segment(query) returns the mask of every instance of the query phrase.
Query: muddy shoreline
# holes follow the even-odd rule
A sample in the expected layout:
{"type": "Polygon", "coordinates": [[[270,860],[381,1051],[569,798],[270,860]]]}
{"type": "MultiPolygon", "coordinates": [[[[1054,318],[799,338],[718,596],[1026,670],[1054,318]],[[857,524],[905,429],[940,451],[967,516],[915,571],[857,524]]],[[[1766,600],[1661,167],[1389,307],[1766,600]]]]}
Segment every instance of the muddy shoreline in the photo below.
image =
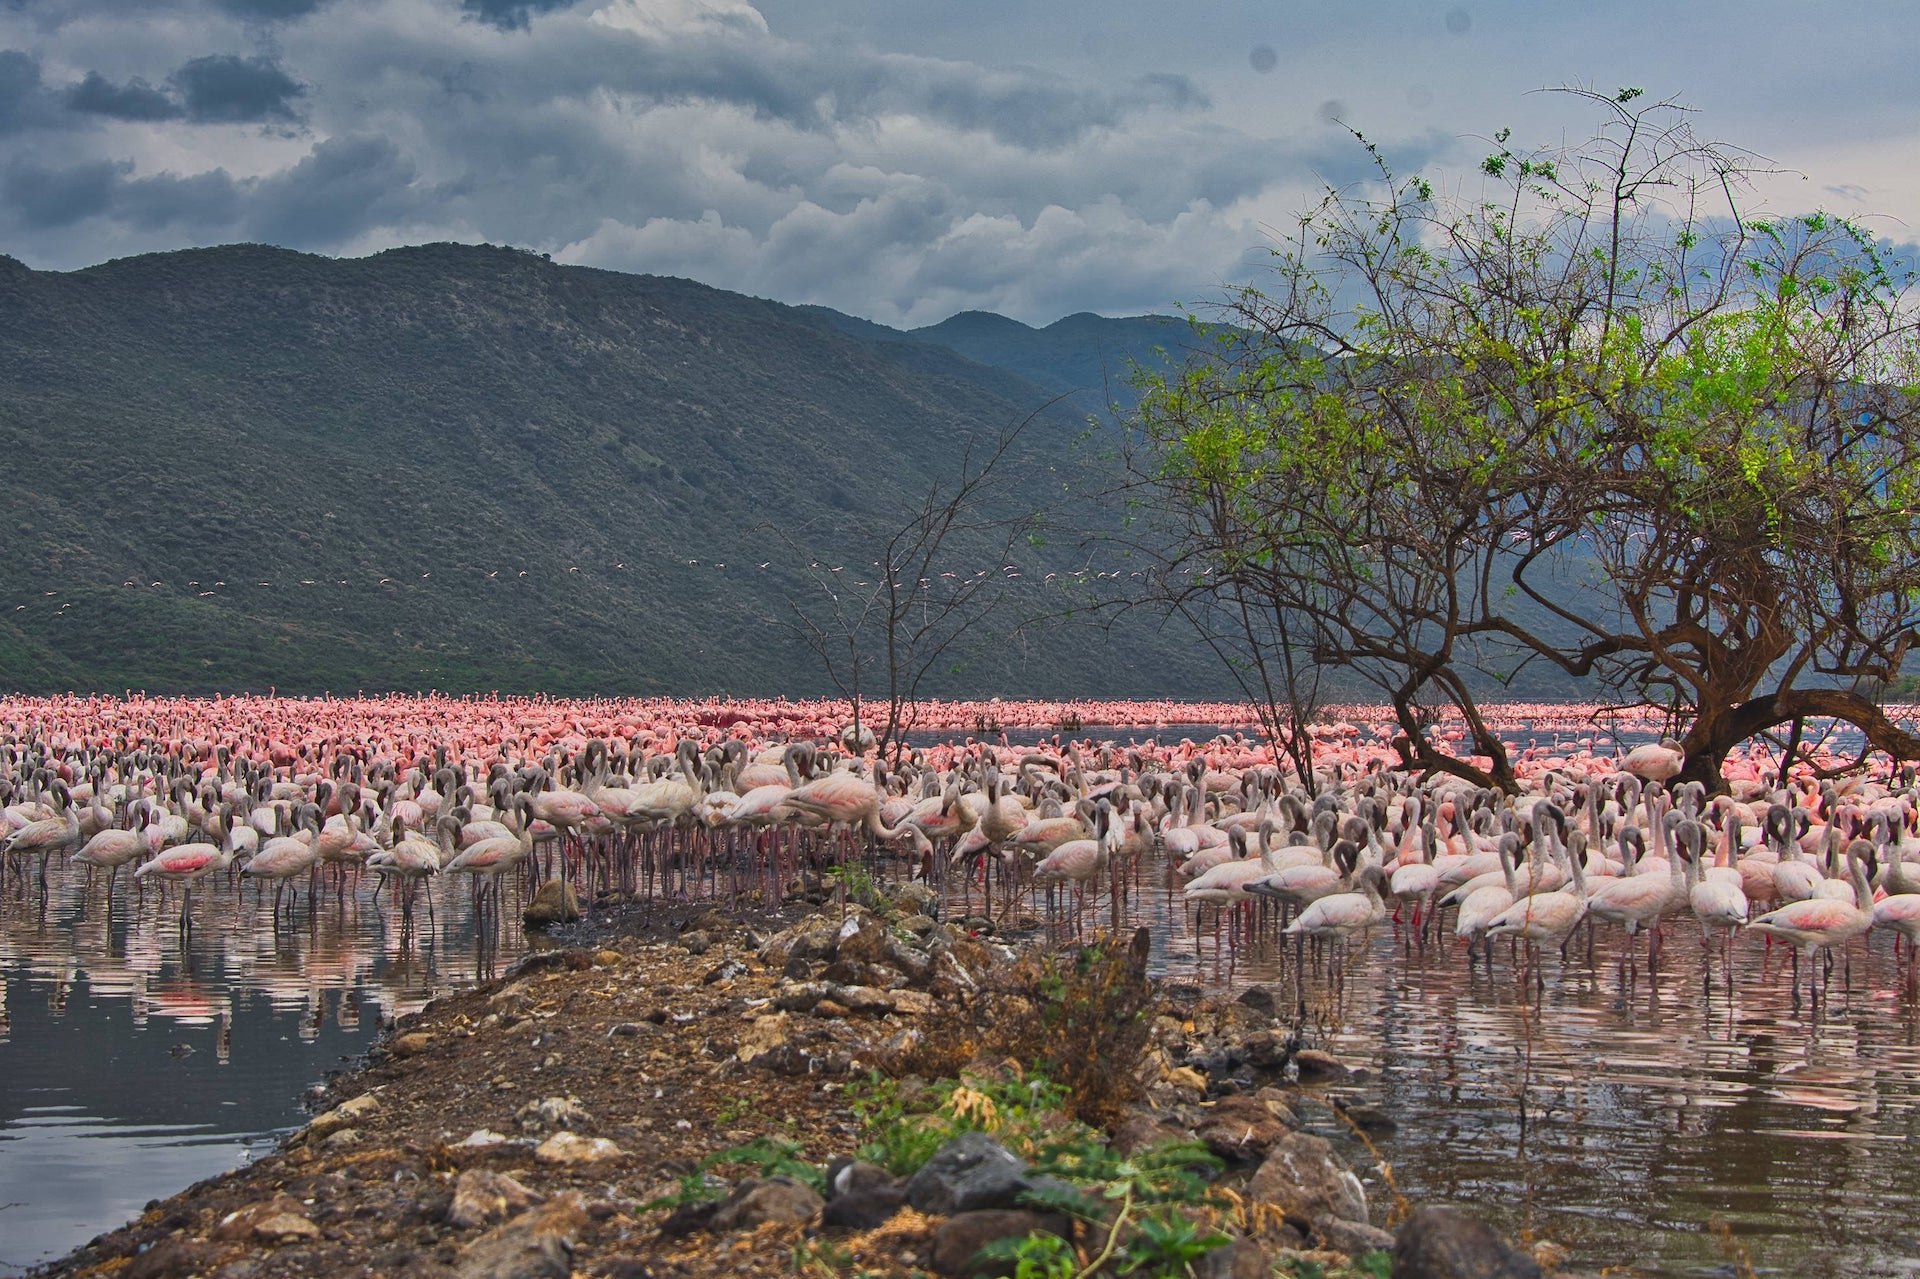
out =
{"type": "MultiPolygon", "coordinates": [[[[502,978],[404,1017],[356,1069],[331,1078],[308,1098],[316,1117],[268,1156],[149,1204],[144,1213],[29,1275],[165,1279],[170,1276],[667,1276],[985,1273],[962,1226],[1011,1230],[1028,1222],[916,1210],[900,1182],[863,1205],[769,1160],[770,1150],[813,1171],[852,1157],[875,1135],[853,1101],[877,1070],[886,1078],[1007,1078],[1007,1034],[1063,1013],[1060,1034],[1099,1038],[1103,1006],[1056,994],[1064,968],[1045,951],[927,918],[912,900],[794,902],[779,916],[733,917],[705,907],[593,915],[502,978]]],[[[1097,1128],[1118,1152],[1169,1141],[1208,1146],[1219,1187],[1195,1218],[1232,1242],[1200,1259],[1196,1272],[1250,1279],[1306,1263],[1335,1275],[1394,1250],[1393,1274],[1437,1274],[1407,1242],[1448,1243],[1463,1221],[1416,1215],[1370,1168],[1365,1107],[1342,1117],[1353,1138],[1336,1146],[1303,1130],[1302,1116],[1319,1106],[1312,1080],[1347,1068],[1300,1045],[1260,990],[1217,1002],[1126,974],[1116,945],[1106,957],[1114,979],[1089,999],[1125,998],[1131,1032],[1097,1128]],[[1367,1174],[1372,1203],[1348,1166],[1367,1174]]],[[[1099,1257],[1100,1234],[1085,1222],[1062,1230],[1086,1261],[1099,1257]]],[[[1516,1276],[1540,1271],[1490,1237],[1476,1242],[1516,1276]]]]}

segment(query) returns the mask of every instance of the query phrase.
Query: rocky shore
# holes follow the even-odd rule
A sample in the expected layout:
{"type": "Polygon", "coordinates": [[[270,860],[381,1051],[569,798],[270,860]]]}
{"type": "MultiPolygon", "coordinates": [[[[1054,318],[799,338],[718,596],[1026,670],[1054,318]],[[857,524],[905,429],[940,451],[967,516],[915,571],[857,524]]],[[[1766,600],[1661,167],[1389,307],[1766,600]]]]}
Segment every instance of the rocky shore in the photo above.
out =
{"type": "Polygon", "coordinates": [[[1247,1279],[1262,1275],[1532,1276],[1544,1261],[1507,1245],[1467,1213],[1405,1204],[1386,1179],[1374,1203],[1341,1153],[1364,1152],[1391,1121],[1376,1107],[1323,1101],[1314,1083],[1349,1068],[1300,1044],[1263,990],[1220,1001],[1146,980],[1143,949],[1123,939],[1065,952],[1003,945],[983,921],[936,923],[912,888],[868,906],[828,901],[801,919],[742,920],[708,910],[604,929],[532,957],[502,981],[436,1003],[398,1024],[362,1067],[314,1092],[315,1118],[269,1157],[181,1192],[34,1274],[131,1278],[392,1275],[502,1279],[834,1275],[1160,1273],[1247,1279]],[[1305,1119],[1339,1116],[1340,1145],[1306,1130],[1305,1119]]]}

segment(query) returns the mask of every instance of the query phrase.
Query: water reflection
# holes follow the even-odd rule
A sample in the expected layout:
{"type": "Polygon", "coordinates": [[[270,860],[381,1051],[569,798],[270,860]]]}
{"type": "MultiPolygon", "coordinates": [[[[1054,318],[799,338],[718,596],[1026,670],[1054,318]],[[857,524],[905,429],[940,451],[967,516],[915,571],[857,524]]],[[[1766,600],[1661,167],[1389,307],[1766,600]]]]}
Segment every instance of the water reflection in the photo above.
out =
{"type": "MultiPolygon", "coordinates": [[[[1145,866],[1121,921],[1152,928],[1156,969],[1173,981],[1237,988],[1258,983],[1302,1017],[1317,1041],[1370,1073],[1323,1087],[1308,1122],[1343,1145],[1356,1167],[1370,1162],[1331,1104],[1371,1103],[1398,1126],[1377,1140],[1400,1192],[1412,1200],[1468,1203],[1513,1236],[1551,1239],[1572,1249],[1571,1265],[1590,1271],[1634,1257],[1639,1274],[1730,1274],[1730,1248],[1745,1248],[1763,1274],[1920,1274],[1920,1022],[1884,936],[1855,942],[1835,971],[1828,1002],[1795,1006],[1788,953],[1748,935],[1734,945],[1732,982],[1700,946],[1692,922],[1671,923],[1661,969],[1626,971],[1605,937],[1589,966],[1580,940],[1568,962],[1547,954],[1537,987],[1503,948],[1493,969],[1470,969],[1454,944],[1421,943],[1391,924],[1342,955],[1299,954],[1269,927],[1239,932],[1187,914],[1165,884],[1164,866],[1145,866]]],[[[517,927],[476,929],[464,892],[440,890],[431,922],[355,893],[327,894],[289,920],[253,894],[222,884],[195,894],[195,924],[183,940],[174,903],[130,894],[110,916],[57,866],[44,903],[32,892],[0,902],[0,1266],[24,1266],[136,1213],[144,1202],[240,1161],[297,1119],[302,1089],[364,1048],[381,1023],[499,970],[517,958],[517,927]]],[[[1376,1205],[1393,1197],[1378,1171],[1368,1179],[1376,1205]]],[[[1112,921],[1107,902],[1095,902],[1084,920],[1112,921]]]]}
{"type": "MultiPolygon", "coordinates": [[[[52,865],[44,898],[32,887],[0,896],[0,1271],[47,1259],[136,1214],[145,1203],[245,1160],[303,1118],[299,1099],[308,1087],[363,1052],[381,1024],[496,972],[522,953],[518,927],[476,927],[464,893],[444,893],[431,922],[353,893],[321,895],[311,912],[304,901],[291,922],[254,893],[221,883],[194,893],[192,926],[182,939],[177,902],[154,890],[116,892],[110,915],[98,885],[88,894],[78,867],[52,865]]],[[[518,918],[510,890],[506,919],[518,918]]]]}
{"type": "MultiPolygon", "coordinates": [[[[1658,973],[1624,973],[1604,935],[1591,968],[1579,943],[1568,963],[1549,953],[1539,992],[1504,948],[1492,974],[1470,971],[1453,941],[1420,945],[1390,923],[1342,962],[1308,955],[1305,965],[1270,937],[1220,946],[1163,892],[1147,891],[1135,910],[1156,927],[1158,962],[1170,978],[1214,984],[1271,986],[1284,1008],[1298,999],[1321,1044],[1372,1073],[1319,1090],[1330,1105],[1309,1119],[1359,1166],[1369,1158],[1330,1109],[1333,1100],[1377,1105],[1399,1126],[1378,1143],[1400,1192],[1415,1202],[1450,1201],[1474,1207],[1517,1238],[1547,1238],[1572,1249],[1571,1267],[1593,1270],[1634,1258],[1636,1274],[1728,1274],[1742,1248],[1762,1274],[1920,1274],[1920,1020],[1885,936],[1856,942],[1835,970],[1829,1002],[1795,1008],[1787,953],[1751,935],[1737,940],[1730,985],[1716,957],[1711,982],[1693,921],[1669,921],[1667,950],[1658,973]],[[1717,1237],[1715,1221],[1731,1229],[1731,1245],[1717,1237]]],[[[1378,1172],[1368,1183],[1376,1204],[1389,1193],[1378,1172]]]]}

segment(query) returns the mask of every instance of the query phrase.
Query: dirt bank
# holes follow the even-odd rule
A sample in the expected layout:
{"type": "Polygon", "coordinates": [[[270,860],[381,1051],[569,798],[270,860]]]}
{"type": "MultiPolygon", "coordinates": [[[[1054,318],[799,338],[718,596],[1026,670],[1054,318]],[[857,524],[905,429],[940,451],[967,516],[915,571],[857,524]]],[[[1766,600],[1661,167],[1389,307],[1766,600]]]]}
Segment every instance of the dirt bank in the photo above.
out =
{"type": "MultiPolygon", "coordinates": [[[[398,1025],[363,1067],[315,1091],[316,1118],[269,1157],[181,1192],[35,1274],[158,1279],[163,1276],[683,1276],[967,1272],[978,1240],[1035,1226],[1064,1236],[1085,1264],[1133,1239],[1130,1204],[1047,1216],[1005,1204],[1001,1220],[862,1164],[860,1191],[822,1183],[829,1160],[906,1148],[902,1138],[980,1128],[1028,1157],[1061,1159],[1061,1133],[1124,1150],[1211,1148],[1206,1188],[1181,1209],[1211,1244],[1202,1260],[1218,1274],[1251,1277],[1296,1259],[1338,1266],[1394,1243],[1380,1227],[1405,1215],[1405,1204],[1372,1204],[1326,1141],[1301,1131],[1297,1074],[1341,1066],[1305,1057],[1259,996],[1215,1005],[1147,984],[1121,946],[1082,956],[1026,955],[917,914],[911,899],[870,912],[829,907],[804,920],[733,920],[709,911],[605,926],[531,959],[502,981],[436,1003],[398,1025]],[[1076,1091],[1041,1093],[1025,1074],[1039,1061],[1076,1091]],[[1007,1101],[1032,1088],[1034,1115],[1007,1101]],[[877,1068],[909,1085],[867,1083],[877,1068]]],[[[1116,1153],[1106,1176],[1135,1176],[1116,1153]]]]}

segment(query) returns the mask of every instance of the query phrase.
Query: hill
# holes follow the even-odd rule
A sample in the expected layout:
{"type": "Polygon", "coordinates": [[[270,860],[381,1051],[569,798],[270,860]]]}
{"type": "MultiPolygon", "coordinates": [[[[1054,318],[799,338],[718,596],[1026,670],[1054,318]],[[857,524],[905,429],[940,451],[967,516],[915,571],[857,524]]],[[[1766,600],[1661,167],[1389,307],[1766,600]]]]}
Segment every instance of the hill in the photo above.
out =
{"type": "MultiPolygon", "coordinates": [[[[1047,406],[1075,364],[1061,353],[1022,362],[1016,331],[994,343],[966,316],[933,328],[953,345],[859,335],[804,311],[679,280],[566,267],[511,249],[436,244],[341,261],[253,245],[150,255],[59,274],[0,259],[0,442],[10,554],[0,561],[0,686],[28,690],[143,687],[156,691],[416,689],[775,694],[831,691],[791,627],[788,600],[818,598],[807,564],[832,560],[854,573],[928,483],[955,474],[963,448],[1032,416],[998,510],[1052,509],[1088,487],[1078,446],[1085,414],[1047,406]]],[[[1060,614],[1076,600],[1037,583],[1070,567],[1069,550],[1037,539],[1021,553],[1022,598],[930,678],[927,693],[1194,695],[1226,693],[1231,684],[1182,634],[1135,623],[1112,633],[1060,614]]],[[[995,569],[995,542],[963,544],[955,562],[995,569]]]]}
{"type": "Polygon", "coordinates": [[[1110,318],[1086,313],[1073,314],[1041,329],[989,312],[966,311],[933,325],[910,330],[898,330],[820,307],[802,308],[847,335],[868,341],[924,344],[945,348],[981,365],[1001,369],[1055,395],[1066,396],[1073,410],[1082,415],[1102,415],[1110,408],[1131,409],[1139,399],[1130,381],[1135,366],[1153,370],[1180,364],[1197,344],[1196,333],[1183,318],[1159,315],[1110,318]]]}

